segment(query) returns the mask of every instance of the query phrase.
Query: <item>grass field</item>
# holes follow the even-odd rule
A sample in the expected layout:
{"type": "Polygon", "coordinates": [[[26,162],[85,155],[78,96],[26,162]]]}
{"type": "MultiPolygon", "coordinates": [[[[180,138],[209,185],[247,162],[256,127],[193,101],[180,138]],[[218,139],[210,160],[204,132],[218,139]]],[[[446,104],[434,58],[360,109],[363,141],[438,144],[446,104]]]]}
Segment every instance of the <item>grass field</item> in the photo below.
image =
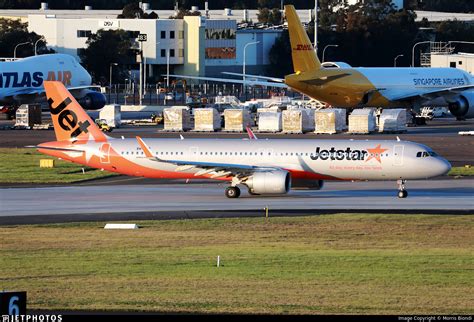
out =
{"type": "Polygon", "coordinates": [[[0,148],[0,183],[70,183],[116,175],[112,173],[98,170],[90,168],[44,155],[32,149],[0,148]],[[40,159],[55,159],[55,168],[40,168],[40,159]],[[84,167],[85,173],[81,172],[84,167]]]}
{"type": "Polygon", "coordinates": [[[474,314],[474,217],[442,215],[370,215],[341,214],[309,217],[221,219],[139,222],[141,229],[132,231],[105,231],[102,223],[91,223],[0,227],[0,289],[27,290],[30,309],[86,310],[233,313],[284,313],[445,314],[474,314]],[[221,255],[221,267],[216,267],[216,258],[221,255]]]}
{"type": "Polygon", "coordinates": [[[471,167],[453,167],[448,174],[450,176],[474,176],[474,166],[469,166],[471,167]]]}

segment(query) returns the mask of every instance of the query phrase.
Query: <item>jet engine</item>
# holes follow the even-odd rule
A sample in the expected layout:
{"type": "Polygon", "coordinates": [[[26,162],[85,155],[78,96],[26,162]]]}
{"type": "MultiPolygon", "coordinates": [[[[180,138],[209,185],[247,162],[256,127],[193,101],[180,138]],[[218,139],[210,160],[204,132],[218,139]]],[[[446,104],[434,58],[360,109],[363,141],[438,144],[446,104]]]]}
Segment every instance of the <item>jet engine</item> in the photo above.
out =
{"type": "Polygon", "coordinates": [[[249,192],[253,194],[285,194],[289,192],[291,185],[291,176],[289,172],[285,171],[280,171],[276,170],[276,171],[257,172],[247,179],[245,185],[249,188],[249,192]]]}
{"type": "Polygon", "coordinates": [[[301,179],[293,179],[292,182],[291,187],[294,189],[299,189],[316,190],[320,190],[322,189],[324,185],[324,181],[322,180],[301,179]]]}
{"type": "Polygon", "coordinates": [[[454,101],[448,102],[448,106],[451,113],[458,118],[474,118],[474,92],[464,92],[454,101]]]}
{"type": "Polygon", "coordinates": [[[106,103],[106,97],[101,93],[94,91],[87,90],[85,95],[78,99],[78,102],[84,109],[89,110],[98,110],[104,107],[106,103]]]}

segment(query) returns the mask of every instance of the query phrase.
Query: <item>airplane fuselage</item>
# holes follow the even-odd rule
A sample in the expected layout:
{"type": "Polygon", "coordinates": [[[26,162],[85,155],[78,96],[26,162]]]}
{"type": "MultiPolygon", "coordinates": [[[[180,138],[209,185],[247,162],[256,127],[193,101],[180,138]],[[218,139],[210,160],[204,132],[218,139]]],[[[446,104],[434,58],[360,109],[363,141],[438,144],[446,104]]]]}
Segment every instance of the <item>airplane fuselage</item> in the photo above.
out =
{"type": "Polygon", "coordinates": [[[67,88],[85,86],[91,85],[91,76],[72,56],[61,54],[49,54],[47,55],[33,56],[10,62],[0,62],[0,105],[30,103],[40,101],[44,101],[43,81],[61,81],[67,88]]]}
{"type": "MultiPolygon", "coordinates": [[[[293,139],[257,140],[219,139],[146,139],[146,144],[155,157],[165,161],[188,161],[232,165],[245,165],[266,168],[276,167],[290,172],[292,179],[319,180],[379,180],[422,179],[444,174],[449,170],[450,166],[446,160],[436,155],[426,146],[406,141],[350,140],[301,140],[293,139]]],[[[214,178],[224,180],[232,180],[230,176],[224,176],[211,172],[200,175],[201,168],[192,166],[184,167],[166,162],[160,162],[146,157],[143,150],[135,139],[111,139],[106,142],[80,141],[73,143],[67,141],[47,142],[44,146],[84,150],[84,152],[69,152],[41,149],[40,152],[81,164],[127,175],[154,178],[188,179],[197,178],[214,178]]]]}
{"type": "MultiPolygon", "coordinates": [[[[325,102],[333,106],[350,108],[363,106],[382,107],[412,107],[412,102],[408,101],[393,100],[392,97],[401,97],[406,95],[427,93],[437,90],[474,84],[474,79],[470,74],[460,69],[452,68],[330,68],[289,75],[284,79],[287,85],[311,97],[325,102]],[[325,77],[335,75],[346,75],[326,82],[325,77]]],[[[448,104],[445,99],[443,104],[448,104]]]]}

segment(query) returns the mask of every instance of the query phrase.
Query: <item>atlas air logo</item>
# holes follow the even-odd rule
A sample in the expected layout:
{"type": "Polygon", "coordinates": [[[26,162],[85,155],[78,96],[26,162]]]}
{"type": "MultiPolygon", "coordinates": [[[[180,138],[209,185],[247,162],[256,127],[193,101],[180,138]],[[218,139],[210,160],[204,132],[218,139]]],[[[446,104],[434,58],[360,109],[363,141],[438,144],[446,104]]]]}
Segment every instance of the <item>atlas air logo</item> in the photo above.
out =
{"type": "Polygon", "coordinates": [[[70,136],[72,138],[79,136],[82,133],[88,133],[88,129],[90,125],[91,125],[87,119],[85,122],[79,121],[75,112],[65,108],[73,101],[68,97],[54,108],[53,106],[54,100],[51,98],[48,99],[49,108],[52,115],[57,116],[57,120],[60,127],[65,131],[73,131],[70,136]]]}
{"type": "MultiPolygon", "coordinates": [[[[44,77],[43,72],[4,72],[0,74],[0,88],[16,88],[35,87],[39,87],[43,85],[44,77]]],[[[66,86],[70,86],[71,84],[72,75],[71,71],[48,71],[46,81],[58,81],[62,82],[66,86]]]]}
{"type": "Polygon", "coordinates": [[[309,44],[297,44],[295,49],[294,47],[293,50],[300,51],[302,51],[313,50],[312,46],[309,44]]]}
{"type": "Polygon", "coordinates": [[[344,150],[342,149],[338,150],[334,147],[328,150],[317,147],[315,153],[309,157],[313,160],[319,160],[317,159],[326,160],[340,160],[357,161],[361,161],[365,160],[365,162],[374,159],[381,163],[381,159],[382,153],[389,149],[382,149],[380,143],[377,147],[370,149],[362,150],[352,149],[348,147],[344,150]]]}

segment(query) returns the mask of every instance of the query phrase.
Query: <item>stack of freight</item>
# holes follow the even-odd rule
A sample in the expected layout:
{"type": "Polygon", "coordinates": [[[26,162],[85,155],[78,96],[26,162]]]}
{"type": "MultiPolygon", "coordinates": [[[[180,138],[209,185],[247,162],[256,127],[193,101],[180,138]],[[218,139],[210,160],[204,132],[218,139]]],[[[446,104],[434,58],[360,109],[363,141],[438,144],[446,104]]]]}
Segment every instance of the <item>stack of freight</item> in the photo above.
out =
{"type": "Polygon", "coordinates": [[[226,109],[224,112],[224,116],[225,126],[224,130],[227,131],[240,132],[244,131],[247,126],[251,127],[253,123],[251,119],[250,112],[248,109],[226,109]]]}
{"type": "Polygon", "coordinates": [[[192,129],[189,110],[185,108],[181,107],[173,107],[171,108],[165,108],[163,112],[164,122],[164,131],[184,131],[192,129]]]}
{"type": "Polygon", "coordinates": [[[281,112],[263,112],[258,114],[258,131],[261,132],[280,132],[282,129],[282,116],[281,112]]]}
{"type": "Polygon", "coordinates": [[[379,132],[401,132],[406,131],[406,122],[407,124],[406,109],[384,109],[380,116],[379,123],[379,132]]]}
{"type": "Polygon", "coordinates": [[[105,105],[101,110],[99,113],[99,119],[103,119],[110,127],[114,127],[116,128],[120,127],[121,123],[121,109],[120,105],[116,104],[111,104],[113,105],[105,105]]]}
{"type": "Polygon", "coordinates": [[[283,132],[288,133],[302,133],[314,130],[315,126],[314,121],[314,111],[310,109],[291,109],[282,111],[282,126],[283,132]]]}
{"type": "Polygon", "coordinates": [[[219,114],[216,109],[212,108],[198,108],[194,110],[194,116],[195,120],[194,131],[210,131],[212,132],[221,129],[221,119],[219,114]]]}
{"type": "Polygon", "coordinates": [[[36,124],[42,124],[41,106],[38,104],[23,104],[17,109],[16,114],[16,121],[15,126],[26,127],[32,127],[36,124]]]}
{"type": "Polygon", "coordinates": [[[349,132],[353,133],[366,134],[375,131],[375,109],[371,108],[363,109],[356,109],[350,114],[349,119],[349,132]]]}
{"type": "Polygon", "coordinates": [[[346,120],[346,109],[325,109],[323,110],[319,110],[315,112],[315,133],[322,134],[332,134],[337,133],[343,131],[347,129],[346,120]]]}

